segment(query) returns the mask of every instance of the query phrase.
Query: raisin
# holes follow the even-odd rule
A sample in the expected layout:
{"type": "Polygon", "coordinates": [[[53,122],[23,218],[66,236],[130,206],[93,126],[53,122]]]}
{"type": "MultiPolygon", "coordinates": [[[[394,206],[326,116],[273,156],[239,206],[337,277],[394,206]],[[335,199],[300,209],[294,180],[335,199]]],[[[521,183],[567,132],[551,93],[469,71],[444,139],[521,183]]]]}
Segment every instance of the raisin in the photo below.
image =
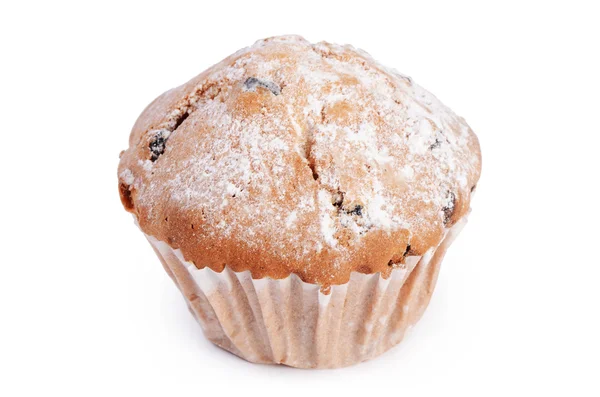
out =
{"type": "Polygon", "coordinates": [[[154,137],[154,139],[149,143],[149,148],[151,152],[151,161],[153,162],[160,158],[158,157],[164,153],[165,149],[166,137],[165,139],[162,132],[158,132],[154,137]]]}
{"type": "Polygon", "coordinates": [[[444,213],[444,225],[447,225],[450,221],[454,212],[455,208],[456,197],[454,193],[450,192],[448,192],[447,200],[447,204],[441,209],[444,213]]]}
{"type": "Polygon", "coordinates": [[[431,145],[430,145],[429,149],[432,150],[441,146],[442,141],[437,138],[436,138],[435,142],[431,145]]]}
{"type": "Polygon", "coordinates": [[[277,95],[281,94],[281,90],[280,86],[273,82],[272,81],[262,80],[255,77],[250,77],[245,80],[244,85],[245,89],[249,91],[255,91],[257,86],[270,90],[272,94],[277,95]]]}
{"type": "Polygon", "coordinates": [[[353,209],[350,210],[343,207],[343,205],[345,196],[345,192],[337,191],[333,196],[333,204],[338,210],[343,212],[349,215],[353,215],[362,216],[362,212],[363,206],[359,204],[355,205],[353,209]]]}
{"type": "Polygon", "coordinates": [[[334,202],[333,200],[333,205],[339,209],[341,209],[343,204],[344,198],[344,192],[338,191],[333,196],[334,202]]]}
{"type": "Polygon", "coordinates": [[[359,204],[354,207],[355,208],[349,211],[345,211],[349,214],[352,215],[362,216],[362,209],[363,209],[362,205],[359,204]]]}

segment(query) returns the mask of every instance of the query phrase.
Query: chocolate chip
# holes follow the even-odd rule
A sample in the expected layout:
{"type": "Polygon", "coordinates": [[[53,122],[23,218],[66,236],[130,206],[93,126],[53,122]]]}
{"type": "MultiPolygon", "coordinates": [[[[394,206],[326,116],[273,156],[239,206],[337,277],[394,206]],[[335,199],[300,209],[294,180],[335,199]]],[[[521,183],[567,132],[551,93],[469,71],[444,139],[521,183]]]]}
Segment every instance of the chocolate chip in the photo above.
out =
{"type": "Polygon", "coordinates": [[[472,186],[470,191],[472,192],[475,191],[475,190],[477,186],[476,184],[472,186]]]}
{"type": "Polygon", "coordinates": [[[452,192],[448,192],[447,200],[447,204],[441,209],[444,213],[444,225],[447,225],[450,221],[454,212],[455,208],[456,197],[454,193],[452,192]]]}
{"type": "Polygon", "coordinates": [[[149,148],[151,152],[151,156],[150,160],[153,162],[157,160],[159,156],[163,154],[165,150],[166,139],[163,135],[162,130],[154,136],[153,140],[149,143],[149,148]]]}
{"type": "Polygon", "coordinates": [[[257,86],[271,90],[272,94],[277,95],[281,94],[281,90],[280,86],[273,82],[256,78],[257,77],[249,77],[244,81],[244,86],[247,91],[255,91],[257,86]]]}
{"type": "Polygon", "coordinates": [[[411,249],[411,245],[409,244],[408,243],[405,251],[403,254],[403,257],[405,257],[410,253],[411,249]]]}

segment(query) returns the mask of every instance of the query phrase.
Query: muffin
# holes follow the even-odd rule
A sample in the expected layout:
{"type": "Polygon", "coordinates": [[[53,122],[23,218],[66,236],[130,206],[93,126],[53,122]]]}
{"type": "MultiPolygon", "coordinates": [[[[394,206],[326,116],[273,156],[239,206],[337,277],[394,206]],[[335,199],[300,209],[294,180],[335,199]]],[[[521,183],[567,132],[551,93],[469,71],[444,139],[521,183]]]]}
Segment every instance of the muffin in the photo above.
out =
{"type": "Polygon", "coordinates": [[[118,174],[121,200],[151,244],[168,274],[176,283],[207,338],[215,344],[253,363],[276,363],[305,368],[329,368],[346,366],[373,358],[400,342],[406,330],[418,321],[429,302],[445,251],[467,220],[471,198],[480,174],[481,158],[478,140],[466,122],[408,77],[377,63],[364,51],[328,43],[311,44],[298,35],[267,38],[233,54],[186,83],[159,96],[142,112],[131,132],[128,149],[121,153],[118,174]]]}

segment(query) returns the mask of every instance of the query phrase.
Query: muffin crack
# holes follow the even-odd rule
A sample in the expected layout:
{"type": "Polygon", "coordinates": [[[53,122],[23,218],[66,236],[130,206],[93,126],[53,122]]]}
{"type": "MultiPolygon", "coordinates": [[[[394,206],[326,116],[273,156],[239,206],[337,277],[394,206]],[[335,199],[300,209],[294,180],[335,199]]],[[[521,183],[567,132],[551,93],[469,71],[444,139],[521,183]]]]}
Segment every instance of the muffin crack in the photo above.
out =
{"type": "Polygon", "coordinates": [[[301,153],[307,165],[311,171],[311,174],[314,180],[318,182],[319,178],[319,175],[316,167],[316,163],[314,155],[314,151],[315,139],[313,127],[309,126],[310,127],[304,129],[302,133],[302,142],[301,153]]]}
{"type": "Polygon", "coordinates": [[[222,90],[221,86],[223,82],[217,81],[212,81],[197,87],[194,92],[190,95],[172,111],[166,121],[160,124],[158,128],[150,130],[148,134],[153,136],[148,144],[150,154],[150,161],[155,162],[165,152],[167,140],[185,121],[199,106],[203,101],[214,100],[221,94],[222,90]]]}

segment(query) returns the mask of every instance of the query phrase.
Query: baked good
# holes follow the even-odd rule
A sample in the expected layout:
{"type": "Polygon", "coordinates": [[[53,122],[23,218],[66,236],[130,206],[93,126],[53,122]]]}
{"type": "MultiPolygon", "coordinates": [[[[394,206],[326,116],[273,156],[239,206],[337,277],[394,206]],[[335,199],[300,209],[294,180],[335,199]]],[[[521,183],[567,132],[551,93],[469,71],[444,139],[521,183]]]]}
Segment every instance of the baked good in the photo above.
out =
{"type": "Polygon", "coordinates": [[[262,40],[233,54],[186,83],[159,96],[141,114],[131,132],[128,149],[121,154],[118,175],[121,200],[150,241],[166,269],[181,290],[209,340],[249,361],[285,364],[300,367],[339,367],[369,359],[399,342],[406,328],[417,321],[429,301],[446,247],[465,222],[482,164],[478,139],[464,121],[409,78],[376,62],[368,54],[352,47],[325,43],[311,44],[299,36],[282,36],[262,40]]]}

